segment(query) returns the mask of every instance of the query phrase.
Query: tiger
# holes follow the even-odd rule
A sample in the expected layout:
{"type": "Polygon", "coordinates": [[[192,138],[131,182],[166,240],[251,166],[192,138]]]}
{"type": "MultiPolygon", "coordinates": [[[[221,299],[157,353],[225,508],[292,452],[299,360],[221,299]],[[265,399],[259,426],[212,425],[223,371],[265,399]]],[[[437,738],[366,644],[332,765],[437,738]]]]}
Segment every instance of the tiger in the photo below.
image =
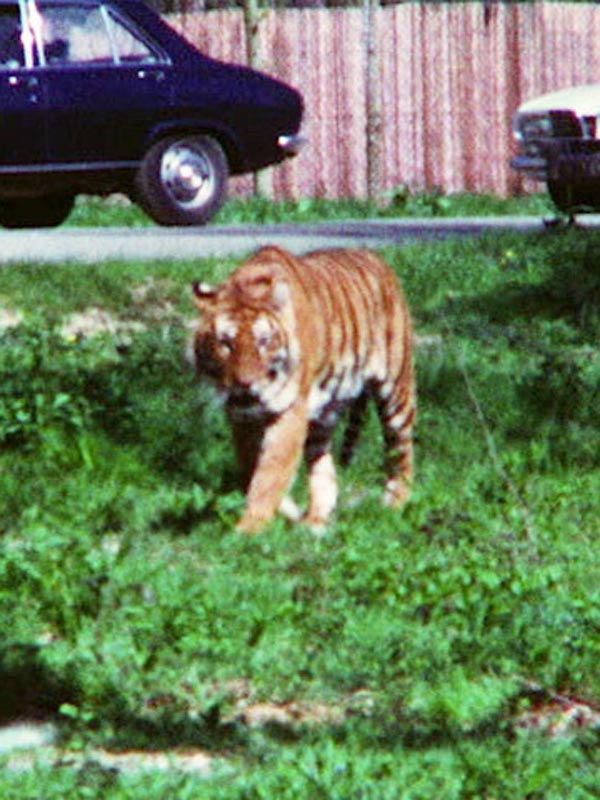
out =
{"type": "Polygon", "coordinates": [[[299,257],[275,246],[264,246],[243,263],[218,287],[200,281],[191,285],[199,316],[191,338],[191,357],[198,374],[212,382],[223,396],[245,495],[245,507],[236,528],[247,534],[259,533],[280,511],[294,518],[295,503],[287,496],[303,454],[307,463],[308,507],[300,521],[316,531],[324,531],[337,504],[338,486],[332,451],[332,435],[343,411],[349,407],[352,421],[341,451],[344,462],[348,460],[369,397],[374,398],[383,429],[386,458],[386,480],[383,503],[400,508],[410,496],[413,474],[413,431],[416,414],[416,393],[413,360],[413,326],[404,293],[396,275],[383,259],[371,251],[344,249],[318,250],[299,257]]]}

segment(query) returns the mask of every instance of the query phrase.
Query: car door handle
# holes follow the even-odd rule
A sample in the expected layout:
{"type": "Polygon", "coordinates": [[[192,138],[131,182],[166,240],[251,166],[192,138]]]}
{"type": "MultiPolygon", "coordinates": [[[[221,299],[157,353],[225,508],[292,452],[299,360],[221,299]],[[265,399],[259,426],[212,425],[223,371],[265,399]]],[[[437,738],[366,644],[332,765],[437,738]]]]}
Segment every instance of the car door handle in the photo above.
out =
{"type": "Polygon", "coordinates": [[[13,87],[20,87],[24,86],[29,89],[37,89],[39,86],[39,79],[34,76],[22,76],[14,74],[9,76],[8,81],[9,85],[13,87]]]}
{"type": "Polygon", "coordinates": [[[153,70],[139,69],[137,73],[138,78],[144,80],[148,79],[152,79],[157,82],[161,82],[165,79],[165,75],[164,71],[160,70],[153,70]]]}

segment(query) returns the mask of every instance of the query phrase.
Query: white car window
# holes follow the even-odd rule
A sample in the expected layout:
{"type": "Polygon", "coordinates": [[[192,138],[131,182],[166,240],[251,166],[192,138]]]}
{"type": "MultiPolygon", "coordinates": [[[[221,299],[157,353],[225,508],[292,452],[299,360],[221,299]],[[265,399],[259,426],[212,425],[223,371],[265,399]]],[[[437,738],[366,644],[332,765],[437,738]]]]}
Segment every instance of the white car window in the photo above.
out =
{"type": "Polygon", "coordinates": [[[113,42],[117,57],[119,61],[153,62],[158,60],[157,56],[151,48],[128,28],[122,21],[117,19],[110,12],[106,12],[109,34],[113,42]]]}
{"type": "Polygon", "coordinates": [[[112,62],[114,57],[103,16],[98,7],[80,7],[68,5],[47,7],[40,5],[38,23],[41,35],[45,62],[50,65],[100,61],[112,62]]]}
{"type": "Polygon", "coordinates": [[[119,63],[123,61],[149,62],[157,60],[153,51],[130,31],[121,21],[116,19],[102,7],[69,5],[49,6],[40,5],[41,31],[45,64],[86,64],[119,63]]]}

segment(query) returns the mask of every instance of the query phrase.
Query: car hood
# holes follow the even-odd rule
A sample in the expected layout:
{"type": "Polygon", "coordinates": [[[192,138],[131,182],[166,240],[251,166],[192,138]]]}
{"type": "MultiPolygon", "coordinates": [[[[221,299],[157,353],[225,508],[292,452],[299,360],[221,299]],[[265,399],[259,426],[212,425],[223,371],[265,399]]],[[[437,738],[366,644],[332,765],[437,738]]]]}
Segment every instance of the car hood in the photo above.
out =
{"type": "Polygon", "coordinates": [[[518,113],[542,113],[548,111],[559,111],[566,110],[574,112],[578,117],[589,116],[595,116],[600,114],[600,84],[590,84],[564,89],[544,95],[522,104],[518,109],[518,113]]]}

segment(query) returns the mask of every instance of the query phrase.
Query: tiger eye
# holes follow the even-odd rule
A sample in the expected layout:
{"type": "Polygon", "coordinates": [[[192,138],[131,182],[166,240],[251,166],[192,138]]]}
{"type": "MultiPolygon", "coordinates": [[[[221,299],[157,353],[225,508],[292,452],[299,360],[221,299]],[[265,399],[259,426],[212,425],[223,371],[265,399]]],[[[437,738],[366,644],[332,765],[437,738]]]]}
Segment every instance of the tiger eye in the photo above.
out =
{"type": "Polygon", "coordinates": [[[263,335],[257,340],[257,345],[259,349],[263,349],[267,347],[269,345],[270,341],[270,337],[267,335],[263,335]]]}
{"type": "Polygon", "coordinates": [[[230,355],[233,349],[233,344],[231,339],[227,336],[218,336],[217,339],[217,344],[219,349],[224,356],[230,355]]]}

